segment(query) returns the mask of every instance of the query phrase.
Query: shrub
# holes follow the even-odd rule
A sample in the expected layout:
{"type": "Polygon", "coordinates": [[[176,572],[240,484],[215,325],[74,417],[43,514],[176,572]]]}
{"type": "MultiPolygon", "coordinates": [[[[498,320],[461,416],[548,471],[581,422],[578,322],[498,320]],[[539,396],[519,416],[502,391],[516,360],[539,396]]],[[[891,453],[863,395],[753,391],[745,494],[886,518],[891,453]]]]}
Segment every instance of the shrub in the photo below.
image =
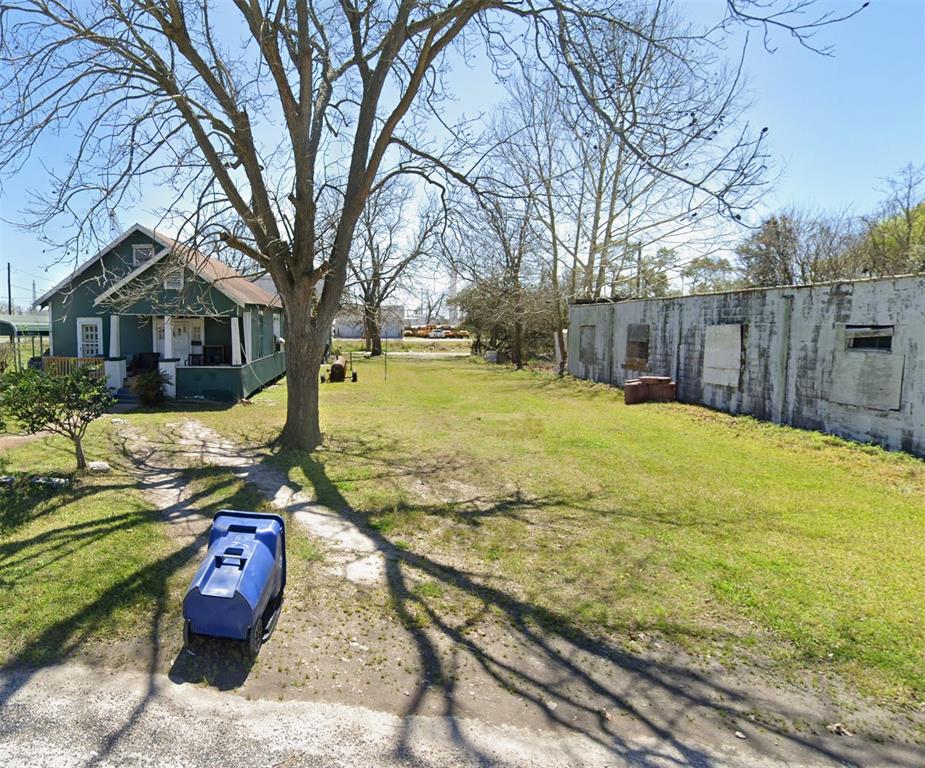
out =
{"type": "Polygon", "coordinates": [[[0,423],[5,418],[29,434],[41,431],[48,431],[68,437],[74,444],[78,469],[86,469],[86,462],[82,445],[82,439],[90,422],[102,415],[115,401],[104,380],[91,366],[84,366],[63,375],[52,371],[29,369],[18,371],[9,371],[0,376],[0,423]]]}
{"type": "Polygon", "coordinates": [[[147,406],[158,405],[164,401],[166,394],[166,387],[173,382],[170,375],[158,369],[154,369],[135,376],[130,387],[142,404],[147,406]]]}

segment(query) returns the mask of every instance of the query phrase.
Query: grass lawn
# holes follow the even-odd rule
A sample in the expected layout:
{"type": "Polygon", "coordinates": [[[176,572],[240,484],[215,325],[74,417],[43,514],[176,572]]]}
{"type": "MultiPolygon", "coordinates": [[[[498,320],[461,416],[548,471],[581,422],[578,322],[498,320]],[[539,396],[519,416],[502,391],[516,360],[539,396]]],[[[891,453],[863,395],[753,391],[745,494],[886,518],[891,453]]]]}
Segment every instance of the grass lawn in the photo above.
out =
{"type": "MultiPolygon", "coordinates": [[[[662,634],[696,652],[718,654],[731,662],[759,659],[780,676],[815,671],[833,674],[880,700],[907,707],[925,697],[925,463],[910,457],[815,434],[677,404],[625,407],[619,390],[535,372],[518,372],[467,360],[390,360],[386,381],[381,361],[359,362],[359,383],[322,386],[322,414],[327,450],[311,456],[277,452],[272,459],[331,506],[350,506],[395,546],[429,560],[456,564],[485,584],[541,611],[546,620],[621,639],[630,647],[640,632],[662,634]]],[[[199,413],[197,417],[237,440],[258,444],[273,439],[284,419],[286,387],[279,384],[256,396],[252,405],[199,413]]],[[[472,609],[472,596],[436,579],[418,584],[419,598],[444,611],[472,609]]]]}
{"type": "MultiPolygon", "coordinates": [[[[383,351],[390,352],[469,352],[472,344],[472,339],[435,339],[411,337],[397,339],[382,339],[383,351]]],[[[334,354],[361,353],[365,352],[365,344],[364,339],[334,338],[332,348],[334,354]]]]}
{"type": "MultiPolygon", "coordinates": [[[[106,417],[93,424],[85,443],[88,459],[106,458],[113,464],[114,472],[99,476],[75,476],[71,443],[56,437],[43,437],[4,451],[0,459],[0,473],[46,473],[72,478],[74,484],[66,490],[45,489],[22,481],[13,492],[0,492],[0,665],[57,662],[90,646],[140,638],[156,640],[155,646],[164,643],[160,635],[167,626],[179,638],[181,598],[197,565],[199,544],[181,543],[169,537],[157,511],[147,504],[110,438],[111,421],[106,417]]],[[[229,470],[191,467],[185,474],[194,507],[208,515],[223,507],[257,508],[263,501],[229,470]]]]}

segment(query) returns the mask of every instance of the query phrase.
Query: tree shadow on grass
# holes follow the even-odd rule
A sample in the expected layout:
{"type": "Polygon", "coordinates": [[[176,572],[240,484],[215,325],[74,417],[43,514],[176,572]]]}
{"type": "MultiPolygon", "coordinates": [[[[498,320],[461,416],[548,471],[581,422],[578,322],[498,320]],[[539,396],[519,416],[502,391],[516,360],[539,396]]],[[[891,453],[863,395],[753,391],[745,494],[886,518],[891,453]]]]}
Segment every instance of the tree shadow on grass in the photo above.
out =
{"type": "MultiPolygon", "coordinates": [[[[70,614],[66,602],[61,605],[63,616],[44,628],[0,667],[0,719],[17,691],[25,686],[42,665],[65,662],[93,649],[99,627],[109,625],[117,614],[142,607],[146,614],[142,664],[147,676],[145,688],[131,712],[104,739],[90,765],[106,761],[118,743],[139,720],[157,689],[156,676],[163,663],[165,640],[175,645],[182,629],[172,597],[176,576],[196,563],[209,538],[206,530],[178,541],[169,553],[154,557],[128,575],[106,587],[70,614]]],[[[51,528],[25,540],[0,544],[0,577],[13,580],[42,578],[36,571],[51,564],[45,560],[72,561],[74,579],[80,579],[81,569],[95,568],[91,557],[86,556],[88,546],[105,544],[107,537],[159,520],[180,509],[156,510],[142,509],[51,528]],[[3,557],[16,556],[12,562],[3,557]]],[[[170,675],[173,682],[208,682],[224,690],[242,684],[253,665],[250,659],[217,646],[190,663],[178,655],[170,675]]],[[[197,492],[180,500],[176,506],[201,512],[223,507],[238,507],[253,499],[253,493],[244,489],[221,493],[229,488],[227,470],[197,472],[201,481],[197,492]],[[210,473],[215,475],[213,482],[208,482],[210,473]]],[[[86,486],[79,498],[88,499],[95,493],[121,486],[86,486]]]]}
{"type": "MultiPolygon", "coordinates": [[[[689,723],[705,716],[722,723],[729,736],[736,727],[749,729],[749,746],[766,755],[780,754],[780,745],[809,759],[823,759],[842,764],[855,764],[857,744],[843,746],[828,738],[800,735],[771,717],[761,722],[762,729],[751,728],[750,715],[758,707],[769,704],[740,686],[726,685],[717,675],[701,674],[683,658],[668,661],[630,652],[577,626],[571,619],[521,597],[487,574],[478,574],[439,561],[433,556],[397,546],[383,533],[368,525],[371,514],[353,510],[319,461],[310,456],[289,453],[287,461],[297,464],[313,487],[318,500],[364,531],[375,543],[385,562],[385,578],[390,602],[415,647],[418,659],[418,685],[409,696],[395,755],[404,760],[418,759],[411,748],[411,716],[423,713],[436,699],[454,740],[476,763],[488,765],[493,760],[466,736],[461,725],[465,703],[460,669],[466,663],[516,697],[549,725],[591,740],[609,753],[634,765],[715,765],[715,752],[697,746],[689,723]],[[423,576],[442,589],[459,591],[479,608],[465,617],[446,611],[432,592],[415,588],[423,576]],[[502,643],[491,642],[476,628],[485,617],[491,617],[504,635],[502,643]]],[[[789,710],[772,713],[794,722],[813,722],[819,714],[796,700],[789,710]]],[[[501,499],[495,508],[483,505],[485,514],[524,514],[529,503],[501,499]]],[[[278,470],[281,456],[270,459],[278,470]]]]}

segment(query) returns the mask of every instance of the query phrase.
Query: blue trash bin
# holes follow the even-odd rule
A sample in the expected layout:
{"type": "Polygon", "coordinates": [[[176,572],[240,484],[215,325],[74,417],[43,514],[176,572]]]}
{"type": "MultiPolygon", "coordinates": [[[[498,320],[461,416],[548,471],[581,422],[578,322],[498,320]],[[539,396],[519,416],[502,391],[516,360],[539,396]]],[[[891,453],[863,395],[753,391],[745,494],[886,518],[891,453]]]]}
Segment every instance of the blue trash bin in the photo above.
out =
{"type": "Polygon", "coordinates": [[[198,634],[247,641],[251,652],[255,654],[274,629],[281,609],[286,578],[285,529],[284,520],[279,515],[228,510],[222,510],[214,517],[206,556],[188,588],[183,603],[184,643],[188,645],[193,635],[198,634]]]}

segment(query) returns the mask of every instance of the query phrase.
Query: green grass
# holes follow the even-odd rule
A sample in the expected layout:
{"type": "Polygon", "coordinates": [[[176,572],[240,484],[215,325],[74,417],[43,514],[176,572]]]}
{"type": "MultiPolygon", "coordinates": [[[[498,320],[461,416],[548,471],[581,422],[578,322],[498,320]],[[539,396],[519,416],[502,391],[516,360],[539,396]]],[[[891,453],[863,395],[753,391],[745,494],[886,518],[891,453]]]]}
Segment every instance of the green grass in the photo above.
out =
{"type": "MultiPolygon", "coordinates": [[[[639,632],[664,636],[690,650],[742,664],[761,663],[780,676],[822,672],[899,707],[925,699],[925,464],[917,459],[833,438],[678,404],[625,406],[617,389],[467,360],[394,360],[385,373],[382,361],[358,361],[359,382],[322,386],[322,423],[328,437],[325,450],[312,455],[274,450],[266,457],[329,506],[354,509],[373,535],[391,543],[414,578],[409,597],[393,596],[402,621],[447,621],[466,630],[487,611],[507,621],[520,617],[610,638],[633,649],[639,632]]],[[[70,491],[47,495],[27,486],[0,501],[0,662],[60,660],[90,641],[150,637],[154,627],[177,625],[180,598],[196,563],[194,553],[173,540],[121,468],[106,417],[94,424],[88,439],[88,458],[110,458],[117,470],[104,478],[82,478],[70,491]]],[[[285,384],[269,387],[247,404],[223,410],[200,405],[185,412],[240,441],[260,445],[274,439],[285,416],[285,384]]],[[[186,473],[195,506],[208,514],[222,507],[265,509],[256,493],[228,470],[192,466],[186,473]]],[[[74,460],[69,445],[55,437],[4,451],[0,471],[70,471],[74,460]]],[[[290,595],[309,590],[311,568],[320,555],[308,538],[290,537],[290,595]]],[[[125,416],[133,424],[152,433],[181,417],[171,409],[125,416]]]]}
{"type": "MultiPolygon", "coordinates": [[[[918,459],[836,439],[680,404],[625,406],[618,390],[534,372],[517,372],[465,360],[407,361],[389,365],[387,381],[380,361],[360,362],[360,382],[322,386],[322,419],[328,439],[326,450],[312,457],[284,452],[273,459],[330,505],[349,505],[395,546],[425,558],[465,562],[485,575],[484,583],[564,624],[627,638],[641,630],[659,632],[692,649],[742,661],[757,656],[783,674],[817,670],[834,674],[878,698],[904,705],[925,697],[925,467],[918,459]]],[[[255,397],[253,406],[199,414],[201,418],[237,440],[259,442],[273,438],[285,415],[285,386],[276,386],[255,397]]]]}
{"type": "MultiPolygon", "coordinates": [[[[389,352],[470,352],[472,341],[468,339],[440,339],[418,338],[404,338],[400,339],[383,339],[383,350],[389,352]]],[[[333,340],[332,351],[336,354],[346,354],[350,352],[362,354],[365,350],[365,342],[361,339],[352,339],[338,338],[333,340]]]]}
{"type": "MultiPolygon", "coordinates": [[[[73,478],[73,485],[64,492],[40,488],[22,481],[13,493],[0,491],[0,590],[5,595],[0,602],[0,662],[35,663],[60,659],[76,651],[85,642],[102,638],[116,639],[143,632],[163,602],[164,584],[174,568],[174,555],[152,509],[144,502],[131,479],[119,471],[102,477],[79,477],[74,474],[74,459],[69,444],[58,438],[42,438],[3,453],[2,471],[20,473],[52,473],[73,478]]],[[[89,453],[100,456],[105,437],[101,426],[94,429],[88,441],[89,453]]]]}
{"type": "MultiPolygon", "coordinates": [[[[42,437],[3,453],[0,470],[23,478],[12,492],[0,492],[0,663],[17,665],[55,662],[91,648],[104,648],[120,641],[144,639],[151,648],[179,642],[180,610],[183,594],[199,562],[198,551],[202,541],[171,539],[158,511],[145,501],[111,436],[112,423],[107,416],[93,424],[86,443],[88,459],[107,458],[115,470],[105,476],[76,475],[70,444],[60,438],[42,437]],[[64,491],[40,488],[27,481],[36,472],[72,478],[72,485],[64,491]]],[[[184,473],[190,497],[189,507],[209,516],[222,508],[264,509],[264,500],[229,469],[190,466],[184,473]]],[[[303,537],[288,547],[293,575],[303,577],[320,553],[303,537]]],[[[142,424],[167,418],[167,414],[141,414],[135,419],[142,424]]]]}

